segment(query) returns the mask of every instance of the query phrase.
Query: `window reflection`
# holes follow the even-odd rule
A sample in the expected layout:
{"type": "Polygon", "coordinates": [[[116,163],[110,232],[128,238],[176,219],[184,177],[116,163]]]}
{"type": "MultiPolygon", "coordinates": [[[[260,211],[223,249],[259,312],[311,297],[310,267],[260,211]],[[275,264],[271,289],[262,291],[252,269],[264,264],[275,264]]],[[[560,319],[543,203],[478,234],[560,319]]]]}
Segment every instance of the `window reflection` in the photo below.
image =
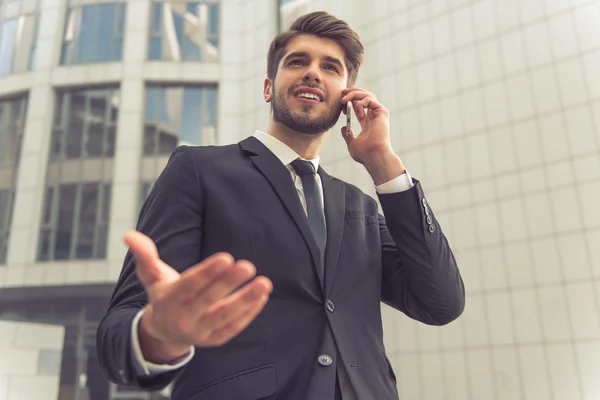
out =
{"type": "Polygon", "coordinates": [[[115,134],[120,102],[119,89],[108,87],[99,88],[79,89],[59,92],[56,97],[46,188],[38,247],[38,260],[79,259],[98,259],[106,257],[109,214],[115,134]]]}
{"type": "Polygon", "coordinates": [[[113,114],[117,114],[119,106],[119,94],[117,89],[87,89],[83,90],[68,91],[59,93],[57,97],[52,138],[51,155],[51,160],[102,157],[114,157],[114,146],[116,126],[117,121],[113,118],[113,114]]]}
{"type": "Polygon", "coordinates": [[[120,61],[122,57],[124,26],[125,21],[126,5],[122,3],[104,3],[87,5],[70,8],[66,24],[63,44],[62,65],[120,61]]]}
{"type": "Polygon", "coordinates": [[[149,39],[148,58],[152,60],[185,61],[218,61],[219,35],[219,4],[215,1],[189,2],[166,1],[164,2],[155,2],[153,9],[153,16],[149,39]]]}
{"type": "Polygon", "coordinates": [[[110,184],[99,182],[87,182],[89,183],[67,184],[47,188],[45,202],[45,209],[40,234],[38,259],[42,261],[49,260],[74,259],[93,259],[104,258],[106,254],[107,230],[109,216],[110,194],[111,189],[110,184]]]}
{"type": "Polygon", "coordinates": [[[194,145],[207,145],[216,143],[215,133],[216,129],[216,87],[168,86],[148,86],[146,100],[146,111],[144,131],[144,155],[169,155],[179,144],[194,145]]]}
{"type": "Polygon", "coordinates": [[[11,98],[0,99],[0,264],[6,263],[6,248],[8,241],[16,184],[16,179],[20,154],[22,138],[24,129],[27,100],[26,96],[23,95],[11,98]]]}
{"type": "Polygon", "coordinates": [[[34,60],[35,48],[35,43],[37,39],[37,31],[38,15],[21,15],[8,19],[2,20],[0,15],[0,76],[15,73],[24,72],[32,69],[34,60]]]}

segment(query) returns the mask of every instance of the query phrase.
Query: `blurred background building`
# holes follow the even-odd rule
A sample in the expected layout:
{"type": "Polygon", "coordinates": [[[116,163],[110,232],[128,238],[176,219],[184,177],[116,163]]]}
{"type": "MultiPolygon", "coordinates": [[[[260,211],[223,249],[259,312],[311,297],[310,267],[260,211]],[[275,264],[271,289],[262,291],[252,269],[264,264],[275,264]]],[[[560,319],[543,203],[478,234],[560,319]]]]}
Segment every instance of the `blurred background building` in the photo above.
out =
{"type": "MultiPolygon", "coordinates": [[[[374,1],[310,0],[206,0],[202,1],[0,0],[0,400],[138,400],[162,397],[109,384],[97,365],[94,334],[121,268],[125,251],[121,236],[136,225],[139,207],[177,144],[204,145],[234,143],[267,126],[269,107],[262,99],[268,45],[275,34],[305,12],[324,9],[351,23],[366,46],[366,61],[356,84],[374,92],[391,113],[393,145],[414,177],[421,181],[455,252],[467,287],[467,307],[462,318],[443,328],[421,325],[384,306],[386,347],[396,371],[402,400],[600,400],[600,59],[600,0],[378,0],[374,1]]],[[[321,157],[328,172],[375,195],[372,183],[363,168],[352,161],[339,134],[341,124],[331,131],[321,157]]]]}

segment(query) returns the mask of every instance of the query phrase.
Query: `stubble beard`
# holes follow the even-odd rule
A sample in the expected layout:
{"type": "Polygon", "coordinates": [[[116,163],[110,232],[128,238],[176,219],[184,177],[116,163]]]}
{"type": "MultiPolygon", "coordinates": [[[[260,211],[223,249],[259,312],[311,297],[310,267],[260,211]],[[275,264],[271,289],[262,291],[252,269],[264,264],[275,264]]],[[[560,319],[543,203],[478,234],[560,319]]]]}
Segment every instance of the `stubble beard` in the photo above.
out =
{"type": "MultiPolygon", "coordinates": [[[[311,116],[309,113],[314,106],[309,104],[303,105],[300,113],[291,111],[289,106],[286,105],[286,95],[283,91],[274,95],[272,104],[273,120],[284,125],[292,130],[305,134],[312,135],[322,134],[332,128],[338,121],[341,111],[341,103],[336,107],[332,107],[320,115],[311,116]]],[[[292,92],[298,87],[292,87],[288,92],[292,96],[292,92]]],[[[327,103],[328,99],[326,94],[323,102],[327,103]]]]}

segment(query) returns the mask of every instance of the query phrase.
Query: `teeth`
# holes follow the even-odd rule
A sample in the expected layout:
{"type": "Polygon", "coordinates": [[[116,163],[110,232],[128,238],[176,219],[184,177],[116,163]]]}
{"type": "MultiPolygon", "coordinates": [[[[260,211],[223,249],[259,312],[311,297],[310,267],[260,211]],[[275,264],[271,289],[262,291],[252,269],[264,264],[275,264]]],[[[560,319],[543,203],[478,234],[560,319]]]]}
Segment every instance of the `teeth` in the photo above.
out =
{"type": "Polygon", "coordinates": [[[301,98],[299,97],[314,99],[314,100],[321,101],[320,97],[315,94],[311,93],[308,93],[302,92],[297,95],[297,97],[301,98]]]}

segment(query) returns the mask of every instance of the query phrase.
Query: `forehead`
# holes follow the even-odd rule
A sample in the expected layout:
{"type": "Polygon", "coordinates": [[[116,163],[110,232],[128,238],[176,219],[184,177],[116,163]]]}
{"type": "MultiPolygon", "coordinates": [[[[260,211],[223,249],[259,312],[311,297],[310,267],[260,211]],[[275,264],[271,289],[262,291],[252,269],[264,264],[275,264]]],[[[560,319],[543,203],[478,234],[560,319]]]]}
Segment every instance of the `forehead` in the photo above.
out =
{"type": "Polygon", "coordinates": [[[308,54],[313,58],[333,57],[339,59],[343,64],[345,61],[344,52],[341,46],[335,41],[331,39],[322,38],[312,35],[300,35],[288,42],[286,48],[286,52],[283,58],[292,53],[299,52],[304,52],[308,54]]]}

